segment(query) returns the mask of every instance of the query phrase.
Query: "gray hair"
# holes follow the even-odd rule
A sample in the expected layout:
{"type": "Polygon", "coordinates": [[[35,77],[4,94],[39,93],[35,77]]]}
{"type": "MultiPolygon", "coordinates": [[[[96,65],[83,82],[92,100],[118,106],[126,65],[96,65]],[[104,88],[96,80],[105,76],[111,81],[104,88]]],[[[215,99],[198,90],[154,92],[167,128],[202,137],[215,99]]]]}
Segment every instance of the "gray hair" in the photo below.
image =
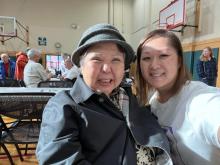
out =
{"type": "Polygon", "coordinates": [[[9,59],[9,55],[7,53],[3,53],[0,55],[1,59],[3,56],[7,56],[9,59]]]}
{"type": "Polygon", "coordinates": [[[61,55],[64,61],[65,60],[68,58],[71,58],[71,55],[67,53],[62,53],[61,55]]]}
{"type": "Polygon", "coordinates": [[[27,55],[30,59],[34,57],[36,55],[41,56],[41,52],[39,50],[35,49],[30,49],[27,53],[27,55]]]}
{"type": "Polygon", "coordinates": [[[69,62],[73,63],[71,59],[71,57],[67,57],[64,61],[65,62],[69,62]]]}

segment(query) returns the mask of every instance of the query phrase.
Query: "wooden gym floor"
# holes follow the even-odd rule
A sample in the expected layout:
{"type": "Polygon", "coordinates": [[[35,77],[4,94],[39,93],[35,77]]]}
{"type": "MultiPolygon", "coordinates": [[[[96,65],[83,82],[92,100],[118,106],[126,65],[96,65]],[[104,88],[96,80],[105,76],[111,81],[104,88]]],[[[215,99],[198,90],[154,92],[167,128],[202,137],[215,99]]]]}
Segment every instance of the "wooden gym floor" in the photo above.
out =
{"type": "MultiPolygon", "coordinates": [[[[6,145],[6,146],[8,149],[10,153],[15,164],[16,165],[38,165],[38,163],[36,159],[35,153],[34,152],[36,151],[28,151],[28,154],[27,155],[23,155],[24,161],[20,161],[20,159],[14,146],[12,145],[6,145]]],[[[10,163],[7,157],[7,155],[0,155],[0,165],[10,165],[10,163]]],[[[2,147],[0,150],[1,154],[3,151],[2,147]]]]}
{"type": "MultiPolygon", "coordinates": [[[[20,161],[20,159],[17,152],[15,147],[13,146],[15,145],[6,145],[6,146],[8,149],[10,153],[15,164],[16,165],[38,165],[38,164],[35,154],[35,150],[29,150],[27,155],[25,155],[23,154],[24,161],[20,161]]],[[[10,165],[10,163],[7,157],[7,155],[0,155],[0,165],[10,165]]],[[[3,120],[10,121],[11,121],[10,118],[8,118],[4,117],[3,120]]],[[[0,148],[0,153],[4,153],[4,152],[3,148],[0,148]]]]}

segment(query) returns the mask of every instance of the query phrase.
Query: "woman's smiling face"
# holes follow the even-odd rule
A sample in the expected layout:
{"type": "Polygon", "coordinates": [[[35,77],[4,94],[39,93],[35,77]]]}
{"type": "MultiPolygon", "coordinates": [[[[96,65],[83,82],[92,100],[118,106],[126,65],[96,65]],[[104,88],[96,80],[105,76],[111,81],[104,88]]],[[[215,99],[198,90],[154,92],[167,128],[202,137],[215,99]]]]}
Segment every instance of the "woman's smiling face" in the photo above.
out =
{"type": "Polygon", "coordinates": [[[173,86],[176,80],[178,72],[180,66],[177,53],[175,49],[169,45],[169,39],[164,37],[153,37],[145,42],[145,43],[142,50],[140,60],[140,66],[142,75],[146,82],[148,83],[154,88],[160,92],[169,91],[173,86]]]}
{"type": "Polygon", "coordinates": [[[124,53],[119,50],[118,46],[114,43],[108,42],[110,43],[99,43],[92,46],[86,51],[86,53],[80,63],[81,63],[81,72],[83,76],[83,78],[85,82],[92,90],[105,93],[106,95],[110,95],[113,90],[119,86],[124,76],[124,70],[125,64],[124,53]]]}

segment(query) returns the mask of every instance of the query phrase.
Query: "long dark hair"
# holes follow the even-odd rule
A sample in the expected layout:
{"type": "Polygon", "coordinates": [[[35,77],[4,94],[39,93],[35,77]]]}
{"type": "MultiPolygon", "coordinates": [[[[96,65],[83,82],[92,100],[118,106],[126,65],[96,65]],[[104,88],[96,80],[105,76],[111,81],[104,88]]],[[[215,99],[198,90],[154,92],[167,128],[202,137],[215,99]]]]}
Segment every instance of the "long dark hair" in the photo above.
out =
{"type": "Polygon", "coordinates": [[[190,73],[188,71],[183,61],[183,52],[181,43],[178,37],[172,32],[162,29],[157,29],[147,34],[145,37],[140,43],[137,49],[137,57],[136,66],[137,64],[136,73],[136,90],[137,96],[141,105],[144,105],[148,103],[148,95],[151,90],[153,90],[151,86],[145,81],[142,75],[141,69],[140,66],[140,60],[143,47],[143,46],[147,40],[154,38],[159,37],[167,38],[168,39],[170,44],[176,51],[180,63],[180,67],[179,69],[177,78],[175,83],[172,89],[172,94],[174,95],[178,93],[178,92],[181,88],[186,82],[186,81],[191,79],[190,73]]]}

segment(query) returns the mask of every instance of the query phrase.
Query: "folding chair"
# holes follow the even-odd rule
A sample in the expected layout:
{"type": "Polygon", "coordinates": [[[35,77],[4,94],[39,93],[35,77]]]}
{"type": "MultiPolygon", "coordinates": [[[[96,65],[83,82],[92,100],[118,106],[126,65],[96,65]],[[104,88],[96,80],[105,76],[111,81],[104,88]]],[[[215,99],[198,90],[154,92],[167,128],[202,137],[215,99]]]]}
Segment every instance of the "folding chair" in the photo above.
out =
{"type": "MultiPolygon", "coordinates": [[[[4,150],[4,153],[0,153],[0,155],[2,155],[6,154],[11,164],[12,165],[14,164],[11,156],[7,148],[4,143],[0,143],[0,147],[4,150]]],[[[1,131],[2,133],[2,126],[0,122],[0,133],[1,131]]],[[[0,135],[0,140],[2,138],[2,134],[1,132],[0,135]]],[[[0,120],[1,122],[2,118],[0,118],[0,120]]]]}
{"type": "Polygon", "coordinates": [[[18,80],[20,87],[26,87],[26,85],[24,81],[25,80],[18,80]]]}
{"type": "MultiPolygon", "coordinates": [[[[35,150],[35,147],[28,147],[28,144],[37,144],[39,135],[41,119],[44,108],[48,101],[55,93],[38,93],[1,93],[0,98],[0,126],[2,131],[0,133],[0,144],[4,149],[6,144],[14,144],[19,156],[21,161],[23,161],[22,150],[25,150],[26,155],[28,150],[35,150]],[[9,126],[4,121],[2,118],[3,115],[12,118],[17,120],[9,126]],[[25,144],[26,146],[22,148],[21,144],[25,144]]],[[[5,151],[10,161],[12,158],[10,154],[7,154],[7,146],[5,151]]],[[[13,161],[10,163],[13,164],[13,161]]]]}
{"type": "Polygon", "coordinates": [[[22,86],[20,85],[19,81],[18,81],[14,79],[0,79],[0,87],[18,87],[22,86]]]}

